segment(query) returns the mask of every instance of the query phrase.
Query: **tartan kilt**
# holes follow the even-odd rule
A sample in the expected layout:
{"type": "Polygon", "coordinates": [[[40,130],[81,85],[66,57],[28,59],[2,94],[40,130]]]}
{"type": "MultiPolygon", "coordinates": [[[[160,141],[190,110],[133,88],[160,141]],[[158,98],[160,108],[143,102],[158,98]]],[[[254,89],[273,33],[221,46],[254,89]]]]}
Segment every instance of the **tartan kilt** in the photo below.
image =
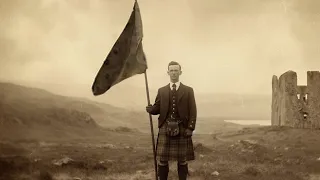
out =
{"type": "Polygon", "coordinates": [[[167,136],[166,133],[166,129],[167,123],[165,122],[159,129],[156,147],[157,160],[160,161],[186,161],[195,160],[194,148],[193,146],[192,137],[187,137],[183,136],[185,129],[182,124],[183,123],[179,124],[180,130],[180,134],[174,137],[167,136]]]}

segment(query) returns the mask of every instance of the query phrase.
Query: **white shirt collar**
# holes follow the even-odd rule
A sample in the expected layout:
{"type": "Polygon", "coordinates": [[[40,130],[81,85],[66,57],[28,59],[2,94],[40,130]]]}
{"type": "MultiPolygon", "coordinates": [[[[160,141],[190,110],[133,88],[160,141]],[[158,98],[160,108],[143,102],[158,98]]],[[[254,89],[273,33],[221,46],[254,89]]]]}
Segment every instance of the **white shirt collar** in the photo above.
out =
{"type": "Polygon", "coordinates": [[[178,82],[174,83],[170,82],[170,89],[172,90],[173,89],[172,85],[175,84],[176,84],[176,90],[178,90],[180,85],[180,82],[178,82]]]}

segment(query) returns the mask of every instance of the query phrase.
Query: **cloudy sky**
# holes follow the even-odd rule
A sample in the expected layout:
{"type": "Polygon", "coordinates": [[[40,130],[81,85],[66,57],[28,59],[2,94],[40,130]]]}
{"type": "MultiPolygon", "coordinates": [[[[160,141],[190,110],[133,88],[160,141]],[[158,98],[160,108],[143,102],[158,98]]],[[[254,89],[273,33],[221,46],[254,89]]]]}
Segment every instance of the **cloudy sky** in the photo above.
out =
{"type": "MultiPolygon", "coordinates": [[[[320,2],[315,0],[198,0],[139,0],[144,30],[144,49],[148,59],[149,67],[148,71],[149,86],[155,89],[167,83],[169,79],[166,73],[167,64],[172,60],[181,62],[183,73],[181,81],[194,87],[197,92],[229,92],[252,93],[270,93],[272,75],[280,75],[289,69],[298,72],[298,84],[306,84],[306,70],[319,70],[320,64],[320,2]]],[[[55,0],[1,0],[0,5],[0,79],[51,83],[56,84],[78,84],[87,85],[90,90],[97,72],[106,56],[123,29],[131,13],[134,0],[55,0]]],[[[120,86],[131,85],[144,87],[144,75],[139,75],[125,81],[120,86]]]]}

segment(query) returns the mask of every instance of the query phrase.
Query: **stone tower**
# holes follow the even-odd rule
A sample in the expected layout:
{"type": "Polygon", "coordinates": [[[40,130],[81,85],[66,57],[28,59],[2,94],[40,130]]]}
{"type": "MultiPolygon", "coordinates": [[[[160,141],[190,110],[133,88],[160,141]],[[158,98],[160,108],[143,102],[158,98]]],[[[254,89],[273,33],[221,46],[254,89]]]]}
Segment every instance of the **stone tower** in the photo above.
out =
{"type": "Polygon", "coordinates": [[[272,78],[272,86],[271,125],[282,126],[288,126],[298,128],[313,128],[315,129],[320,128],[320,71],[307,71],[307,86],[297,86],[297,76],[296,72],[292,71],[288,71],[281,75],[279,79],[274,75],[272,78]]]}

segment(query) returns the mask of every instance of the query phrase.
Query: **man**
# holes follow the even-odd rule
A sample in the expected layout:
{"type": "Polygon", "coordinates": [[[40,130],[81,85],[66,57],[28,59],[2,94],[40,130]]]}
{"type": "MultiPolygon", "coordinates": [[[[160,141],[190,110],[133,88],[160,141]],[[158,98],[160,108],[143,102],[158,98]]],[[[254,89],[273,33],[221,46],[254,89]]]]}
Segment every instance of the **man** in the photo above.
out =
{"type": "Polygon", "coordinates": [[[187,161],[194,160],[195,158],[192,139],[191,137],[195,128],[197,113],[197,109],[193,89],[179,82],[179,77],[182,73],[180,64],[172,60],[168,65],[168,70],[167,72],[170,77],[171,82],[167,85],[158,89],[158,91],[154,105],[148,105],[145,110],[152,115],[159,115],[158,120],[158,127],[159,129],[156,149],[158,164],[158,175],[161,180],[167,180],[169,169],[168,161],[177,161],[177,165],[179,180],[187,180],[188,166],[187,161]]]}

